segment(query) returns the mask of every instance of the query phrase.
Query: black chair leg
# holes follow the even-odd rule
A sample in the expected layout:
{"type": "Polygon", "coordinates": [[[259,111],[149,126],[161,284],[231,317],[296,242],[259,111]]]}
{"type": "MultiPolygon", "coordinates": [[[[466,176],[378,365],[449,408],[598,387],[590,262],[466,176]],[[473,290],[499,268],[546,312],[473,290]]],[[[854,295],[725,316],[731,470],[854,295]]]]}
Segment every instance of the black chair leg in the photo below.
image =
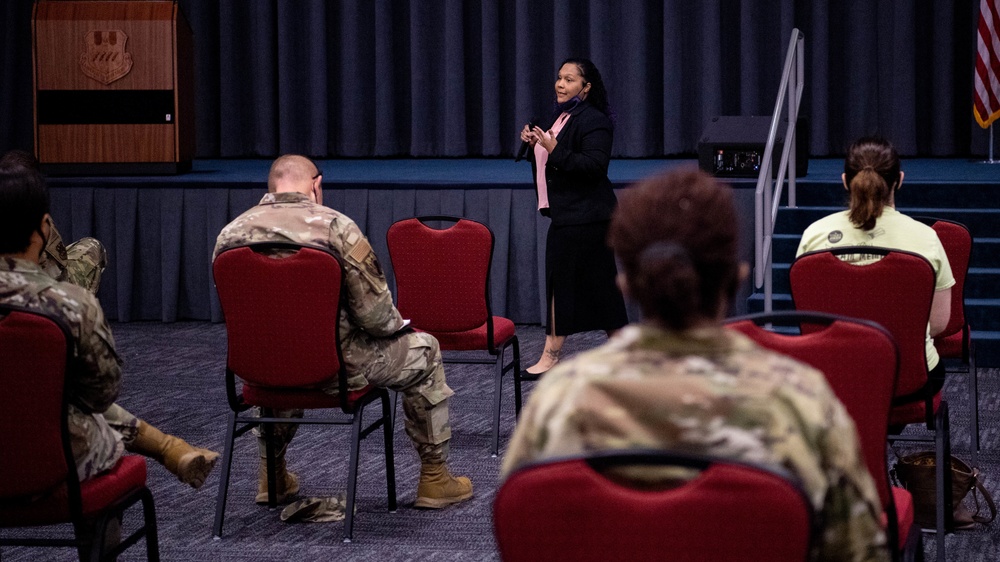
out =
{"type": "Polygon", "coordinates": [[[503,353],[498,353],[495,368],[495,382],[493,412],[493,426],[491,446],[491,456],[494,457],[498,456],[499,440],[499,430],[502,387],[503,367],[503,353]]]}
{"type": "Polygon", "coordinates": [[[78,557],[81,562],[87,562],[91,555],[91,547],[93,539],[94,527],[92,523],[85,523],[78,521],[73,522],[75,544],[78,557]]]}
{"type": "Polygon", "coordinates": [[[381,399],[384,446],[386,470],[388,505],[388,511],[393,514],[397,509],[396,481],[394,467],[394,428],[392,424],[392,419],[394,412],[394,405],[392,412],[390,409],[388,391],[383,391],[381,399]]]}
{"type": "Polygon", "coordinates": [[[945,538],[948,531],[952,526],[952,517],[953,509],[951,497],[950,445],[949,432],[949,412],[947,402],[942,401],[935,419],[935,438],[936,470],[935,479],[937,484],[936,489],[936,548],[938,562],[946,561],[945,538]]]}
{"type": "Polygon", "coordinates": [[[147,557],[147,562],[159,562],[158,530],[153,497],[151,492],[146,487],[141,494],[141,498],[144,520],[147,557]]]}
{"type": "Polygon", "coordinates": [[[354,510],[356,495],[357,474],[359,462],[360,444],[363,413],[363,407],[359,407],[354,414],[352,425],[352,429],[348,479],[346,497],[345,529],[343,542],[348,543],[352,541],[353,537],[354,510]]]}
{"type": "Polygon", "coordinates": [[[227,497],[235,435],[236,423],[236,413],[231,411],[225,439],[225,445],[222,462],[220,469],[220,478],[215,519],[213,529],[213,536],[217,539],[221,538],[227,497]]]}
{"type": "Polygon", "coordinates": [[[512,363],[512,369],[514,377],[515,418],[519,417],[522,406],[522,385],[520,364],[519,345],[518,339],[515,336],[512,341],[512,350],[513,354],[512,363]]]}
{"type": "Polygon", "coordinates": [[[978,468],[978,455],[980,450],[979,415],[978,380],[978,373],[976,368],[975,355],[975,350],[970,340],[969,349],[968,373],[969,379],[970,397],[971,450],[971,457],[972,467],[978,468]]]}

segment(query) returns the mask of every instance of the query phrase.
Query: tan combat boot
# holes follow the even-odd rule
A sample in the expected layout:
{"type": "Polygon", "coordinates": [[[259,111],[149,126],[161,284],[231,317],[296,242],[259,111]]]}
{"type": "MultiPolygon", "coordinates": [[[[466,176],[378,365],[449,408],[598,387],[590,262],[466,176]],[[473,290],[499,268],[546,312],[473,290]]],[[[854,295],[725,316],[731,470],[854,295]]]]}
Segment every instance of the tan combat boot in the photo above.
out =
{"type": "Polygon", "coordinates": [[[136,437],[129,446],[130,451],[152,458],[164,466],[181,481],[197,489],[204,483],[219,457],[219,453],[206,449],[194,447],[178,437],[167,435],[140,419],[136,437]]]}
{"type": "Polygon", "coordinates": [[[420,508],[438,509],[472,498],[473,490],[470,479],[466,477],[452,477],[444,463],[432,464],[422,463],[416,499],[414,506],[420,508]]]}
{"type": "MultiPolygon", "coordinates": [[[[277,485],[276,496],[276,503],[283,503],[290,497],[296,494],[299,490],[299,481],[297,475],[287,471],[285,458],[276,459],[276,481],[277,485]]],[[[260,459],[259,467],[258,486],[258,492],[255,500],[257,504],[266,505],[268,502],[268,489],[266,465],[266,459],[260,459]]]]}

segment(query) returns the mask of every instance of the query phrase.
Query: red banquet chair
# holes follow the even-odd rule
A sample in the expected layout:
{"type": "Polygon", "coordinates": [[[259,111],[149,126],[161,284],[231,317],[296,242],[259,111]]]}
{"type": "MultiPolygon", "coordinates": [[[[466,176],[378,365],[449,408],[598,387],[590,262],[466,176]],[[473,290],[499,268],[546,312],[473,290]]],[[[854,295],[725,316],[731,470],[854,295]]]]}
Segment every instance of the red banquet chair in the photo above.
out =
{"type": "Polygon", "coordinates": [[[506,318],[492,315],[490,301],[490,272],[494,243],[493,233],[486,225],[469,219],[445,216],[423,216],[395,222],[387,231],[387,242],[396,283],[397,307],[404,318],[410,319],[415,329],[435,335],[442,351],[485,351],[495,358],[480,359],[454,358],[446,354],[444,361],[448,363],[495,363],[492,454],[498,455],[501,395],[503,376],[512,371],[514,382],[515,413],[519,414],[521,406],[521,389],[519,345],[513,322],[506,318]],[[432,228],[425,223],[432,221],[452,223],[443,230],[432,228]],[[504,364],[505,353],[509,347],[512,352],[511,362],[504,364]]]}
{"type": "Polygon", "coordinates": [[[758,466],[749,463],[663,451],[622,451],[545,461],[523,467],[511,474],[498,490],[493,506],[494,530],[502,561],[514,562],[543,560],[549,562],[626,560],[634,562],[669,560],[690,561],[806,561],[816,531],[812,506],[798,481],[783,469],[758,466]],[[700,471],[695,478],[674,488],[655,490],[633,488],[606,474],[612,469],[637,465],[656,467],[677,467],[700,471]]]}
{"type": "MultiPolygon", "coordinates": [[[[935,274],[929,262],[921,256],[906,251],[870,246],[847,246],[802,254],[791,264],[789,275],[793,302],[797,310],[824,312],[873,321],[886,329],[893,337],[899,349],[900,365],[889,423],[893,426],[923,423],[931,434],[930,438],[918,435],[889,435],[889,442],[934,442],[936,461],[936,523],[938,560],[945,560],[944,532],[953,530],[951,495],[943,492],[951,489],[950,471],[943,470],[950,455],[950,443],[947,402],[942,400],[939,382],[931,379],[927,367],[925,341],[935,284],[935,274]],[[842,260],[839,256],[852,254],[872,256],[878,260],[865,265],[856,265],[842,260]]],[[[863,347],[858,353],[866,353],[863,347]]]]}
{"type": "MultiPolygon", "coordinates": [[[[390,400],[387,389],[371,386],[353,391],[348,390],[338,330],[343,294],[343,270],[340,258],[328,250],[287,243],[256,243],[222,251],[213,262],[214,279],[225,318],[228,348],[225,382],[231,412],[228,423],[213,533],[221,537],[235,439],[259,424],[266,435],[275,423],[351,425],[352,431],[349,458],[344,542],[352,541],[360,441],[381,426],[383,430],[388,510],[396,511],[396,497],[390,400]],[[273,411],[282,409],[340,409],[346,416],[291,418],[274,418],[273,411]],[[362,424],[365,405],[381,400],[381,416],[367,427],[362,424]],[[333,379],[338,381],[339,394],[330,395],[318,388],[333,379]],[[243,382],[241,392],[236,385],[237,377],[243,382]],[[260,407],[260,416],[252,408],[260,407]]],[[[276,506],[276,467],[269,439],[266,463],[270,509],[276,506]]]]}
{"type": "Polygon", "coordinates": [[[56,547],[75,547],[82,561],[114,560],[123,551],[145,537],[148,561],[159,561],[156,519],[152,495],[146,486],[146,462],[143,457],[126,455],[112,469],[80,483],[71,447],[67,421],[67,377],[75,362],[74,340],[65,324],[57,318],[41,312],[0,304],[0,385],[4,390],[4,407],[0,419],[0,433],[3,437],[3,448],[0,457],[0,529],[18,528],[12,535],[0,537],[0,545],[56,547]],[[105,553],[105,532],[111,520],[123,517],[124,511],[138,502],[142,504],[144,524],[105,553]],[[28,536],[24,528],[63,524],[72,523],[74,538],[56,538],[47,533],[43,536],[28,536]]]}
{"type": "Polygon", "coordinates": [[[965,286],[971,259],[973,237],[966,226],[957,222],[929,217],[912,217],[934,229],[943,246],[952,270],[956,283],[952,288],[951,315],[947,326],[943,332],[935,337],[934,343],[939,355],[943,359],[958,360],[960,367],[954,372],[964,372],[968,374],[971,434],[970,453],[973,468],[978,466],[978,456],[980,449],[978,375],[972,331],[965,313],[965,286]]]}
{"type": "Polygon", "coordinates": [[[763,347],[792,357],[821,371],[855,423],[868,470],[873,477],[886,515],[887,534],[896,559],[915,560],[923,553],[922,535],[914,522],[913,498],[908,490],[890,485],[885,445],[892,400],[895,392],[899,359],[896,343],[886,330],[872,322],[827,314],[795,311],[757,314],[728,320],[727,326],[746,335],[763,347]],[[803,324],[810,325],[804,330],[799,327],[803,324]]]}

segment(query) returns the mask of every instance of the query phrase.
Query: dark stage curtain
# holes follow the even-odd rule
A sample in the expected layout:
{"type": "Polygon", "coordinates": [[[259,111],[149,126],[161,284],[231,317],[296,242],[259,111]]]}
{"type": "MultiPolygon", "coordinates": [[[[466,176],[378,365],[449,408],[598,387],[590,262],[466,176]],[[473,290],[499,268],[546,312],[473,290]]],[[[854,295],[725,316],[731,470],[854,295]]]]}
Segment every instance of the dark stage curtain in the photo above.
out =
{"type": "MultiPolygon", "coordinates": [[[[814,155],[837,155],[857,136],[878,132],[892,139],[905,155],[958,156],[987,153],[987,136],[972,119],[972,75],[978,2],[971,0],[705,0],[623,1],[487,0],[179,0],[195,32],[198,157],[268,157],[291,151],[321,157],[413,156],[422,157],[510,156],[518,145],[517,132],[529,117],[550,112],[556,65],[569,55],[589,56],[602,70],[618,115],[614,156],[643,157],[694,153],[705,122],[715,115],[770,115],[790,32],[796,25],[806,34],[807,84],[803,108],[811,129],[810,153],[814,155]]],[[[4,56],[0,61],[0,149],[32,145],[30,0],[6,0],[0,4],[4,56]]]]}
{"type": "MultiPolygon", "coordinates": [[[[53,218],[66,242],[93,235],[103,242],[109,254],[109,266],[103,274],[98,295],[107,318],[120,321],[189,319],[222,321],[222,314],[211,276],[211,258],[217,235],[232,219],[258,203],[267,186],[260,181],[247,188],[215,183],[161,184],[155,187],[71,185],[74,180],[63,180],[51,188],[53,218]]],[[[538,273],[544,270],[544,242],[548,221],[536,212],[534,190],[495,185],[483,186],[389,188],[341,187],[325,190],[325,203],[353,218],[368,237],[386,273],[391,290],[396,291],[385,232],[394,221],[421,215],[465,216],[489,225],[495,236],[494,259],[491,268],[491,302],[493,312],[522,324],[544,322],[544,280],[538,273]]]]}

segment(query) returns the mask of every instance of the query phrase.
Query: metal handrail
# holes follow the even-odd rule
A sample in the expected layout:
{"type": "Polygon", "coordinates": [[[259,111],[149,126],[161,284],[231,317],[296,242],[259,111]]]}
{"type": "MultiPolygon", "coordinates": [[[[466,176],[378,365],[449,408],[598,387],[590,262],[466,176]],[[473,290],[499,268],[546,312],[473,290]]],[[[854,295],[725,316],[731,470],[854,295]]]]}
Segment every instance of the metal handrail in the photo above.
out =
{"type": "Polygon", "coordinates": [[[778,93],[766,143],[755,191],[755,257],[754,282],[757,289],[764,288],[764,312],[770,312],[773,308],[772,269],[773,265],[772,248],[774,229],[784,181],[787,172],[788,190],[788,207],[795,208],[796,131],[795,127],[804,86],[804,35],[796,27],[792,31],[778,93]],[[788,123],[784,138],[784,144],[776,178],[772,181],[772,156],[781,114],[787,97],[787,112],[788,123]],[[765,214],[769,209],[770,215],[765,214]]]}

